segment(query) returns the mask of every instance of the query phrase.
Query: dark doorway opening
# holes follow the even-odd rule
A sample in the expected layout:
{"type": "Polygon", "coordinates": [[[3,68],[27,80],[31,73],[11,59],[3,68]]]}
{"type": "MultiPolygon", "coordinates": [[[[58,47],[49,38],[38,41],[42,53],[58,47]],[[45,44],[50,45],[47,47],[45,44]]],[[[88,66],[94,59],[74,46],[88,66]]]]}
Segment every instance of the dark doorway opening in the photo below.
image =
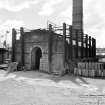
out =
{"type": "Polygon", "coordinates": [[[40,58],[42,57],[42,53],[41,48],[37,47],[33,48],[33,49],[31,53],[31,69],[34,70],[39,70],[40,68],[40,58]]]}

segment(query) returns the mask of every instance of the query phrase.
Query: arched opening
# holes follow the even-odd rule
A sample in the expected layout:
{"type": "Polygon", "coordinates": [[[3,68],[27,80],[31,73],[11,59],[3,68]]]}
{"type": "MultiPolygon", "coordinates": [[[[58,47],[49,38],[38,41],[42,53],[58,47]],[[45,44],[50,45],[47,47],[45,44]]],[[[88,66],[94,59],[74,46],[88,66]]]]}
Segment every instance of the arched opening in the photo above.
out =
{"type": "Polygon", "coordinates": [[[40,66],[40,58],[42,57],[42,53],[41,48],[37,47],[36,47],[32,49],[31,56],[31,69],[34,70],[39,70],[40,66]]]}

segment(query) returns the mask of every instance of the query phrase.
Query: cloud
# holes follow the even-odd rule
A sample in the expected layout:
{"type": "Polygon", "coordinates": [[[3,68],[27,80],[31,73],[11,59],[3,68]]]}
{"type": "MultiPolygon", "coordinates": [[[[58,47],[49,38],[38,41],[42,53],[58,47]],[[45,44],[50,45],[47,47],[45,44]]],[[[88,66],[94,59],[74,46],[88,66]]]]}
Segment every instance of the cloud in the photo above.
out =
{"type": "Polygon", "coordinates": [[[20,27],[25,25],[23,21],[19,20],[8,20],[5,22],[1,22],[0,27],[0,31],[1,29],[0,33],[1,32],[12,29],[13,28],[20,28],[20,27]]]}
{"type": "Polygon", "coordinates": [[[71,24],[72,24],[72,7],[71,6],[64,11],[60,13],[60,16],[63,17],[65,22],[71,24]]]}
{"type": "MultiPolygon", "coordinates": [[[[4,22],[0,21],[0,29],[1,29],[5,26],[4,30],[9,29],[5,27],[7,26],[7,27],[19,26],[24,24],[24,20],[26,22],[25,24],[30,27],[30,26],[34,27],[37,23],[43,26],[46,20],[50,19],[48,20],[54,21],[54,23],[59,25],[59,23],[67,22],[65,23],[70,24],[71,24],[72,16],[72,5],[71,1],[73,0],[0,0],[0,9],[5,9],[9,11],[1,12],[0,19],[5,20],[3,21],[7,20],[7,21],[3,23],[4,22]],[[30,8],[32,5],[35,5],[34,8],[32,9],[35,9],[34,13],[32,12],[26,11],[23,15],[22,13],[20,17],[19,15],[20,13],[18,14],[7,12],[10,11],[17,12],[22,10],[26,8],[30,8]],[[8,18],[13,19],[22,19],[19,21],[15,20],[8,20],[8,18]],[[34,4],[37,4],[40,3],[40,5],[36,5],[34,4]],[[23,18],[23,21],[21,21],[22,20],[23,18]],[[38,11],[39,10],[41,11],[38,11]],[[17,23],[17,26],[16,25],[17,23]]],[[[105,37],[105,30],[104,32],[105,24],[105,15],[104,10],[105,12],[105,5],[104,7],[105,1],[105,0],[83,0],[84,2],[84,29],[85,33],[91,36],[96,38],[97,40],[97,46],[105,46],[104,35],[105,37]]]]}
{"type": "Polygon", "coordinates": [[[104,42],[105,32],[104,30],[105,26],[105,17],[104,19],[105,15],[104,13],[105,9],[105,5],[104,7],[105,1],[103,0],[100,1],[98,0],[97,1],[95,0],[90,1],[92,0],[87,1],[89,0],[85,1],[84,2],[84,29],[86,33],[96,38],[97,42],[97,47],[99,47],[104,46],[105,48],[105,40],[104,42]]]}
{"type": "Polygon", "coordinates": [[[52,14],[53,14],[56,9],[54,6],[58,5],[60,3],[64,1],[62,0],[47,0],[47,2],[43,5],[42,9],[39,13],[39,15],[44,16],[48,16],[52,14]]]}
{"type": "Polygon", "coordinates": [[[29,8],[30,6],[31,5],[36,4],[41,0],[0,0],[0,7],[1,9],[5,9],[9,11],[16,12],[22,10],[26,8],[29,8]],[[19,1],[21,2],[18,2],[19,1]]]}

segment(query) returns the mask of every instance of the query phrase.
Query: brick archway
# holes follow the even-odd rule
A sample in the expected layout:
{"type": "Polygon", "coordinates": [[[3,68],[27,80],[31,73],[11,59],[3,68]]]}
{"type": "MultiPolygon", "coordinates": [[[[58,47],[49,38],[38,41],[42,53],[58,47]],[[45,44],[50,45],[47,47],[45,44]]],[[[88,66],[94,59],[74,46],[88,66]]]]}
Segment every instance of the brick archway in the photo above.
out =
{"type": "Polygon", "coordinates": [[[31,69],[34,70],[39,70],[40,68],[40,59],[42,56],[42,51],[40,47],[35,47],[32,49],[31,56],[31,69]]]}

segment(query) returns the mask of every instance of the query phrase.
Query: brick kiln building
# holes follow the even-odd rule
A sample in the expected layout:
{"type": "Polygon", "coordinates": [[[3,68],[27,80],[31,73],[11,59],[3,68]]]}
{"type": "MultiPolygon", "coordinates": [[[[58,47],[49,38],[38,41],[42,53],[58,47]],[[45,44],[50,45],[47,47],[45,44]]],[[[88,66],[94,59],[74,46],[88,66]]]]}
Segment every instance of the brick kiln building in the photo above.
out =
{"type": "Polygon", "coordinates": [[[27,32],[22,27],[20,30],[20,38],[18,41],[16,38],[16,33],[17,33],[15,29],[12,30],[12,60],[13,62],[16,61],[18,62],[27,69],[44,71],[45,72],[56,73],[60,74],[65,72],[66,69],[71,69],[72,64],[75,60],[79,60],[85,58],[95,58],[96,54],[96,40],[90,36],[84,34],[83,29],[83,5],[82,0],[73,0],[73,21],[72,26],[68,25],[64,23],[62,27],[57,27],[51,24],[50,23],[48,29],[38,29],[27,32]],[[57,32],[62,32],[60,33],[57,32]]]}
{"type": "Polygon", "coordinates": [[[39,70],[47,72],[58,72],[58,73],[64,70],[64,61],[63,63],[64,55],[63,38],[62,36],[57,34],[50,30],[41,30],[39,29],[33,30],[30,32],[25,32],[24,33],[23,28],[20,29],[21,33],[20,40],[16,40],[16,32],[14,28],[13,31],[13,44],[12,57],[12,61],[17,61],[23,65],[21,66],[25,66],[26,69],[39,70]]]}

